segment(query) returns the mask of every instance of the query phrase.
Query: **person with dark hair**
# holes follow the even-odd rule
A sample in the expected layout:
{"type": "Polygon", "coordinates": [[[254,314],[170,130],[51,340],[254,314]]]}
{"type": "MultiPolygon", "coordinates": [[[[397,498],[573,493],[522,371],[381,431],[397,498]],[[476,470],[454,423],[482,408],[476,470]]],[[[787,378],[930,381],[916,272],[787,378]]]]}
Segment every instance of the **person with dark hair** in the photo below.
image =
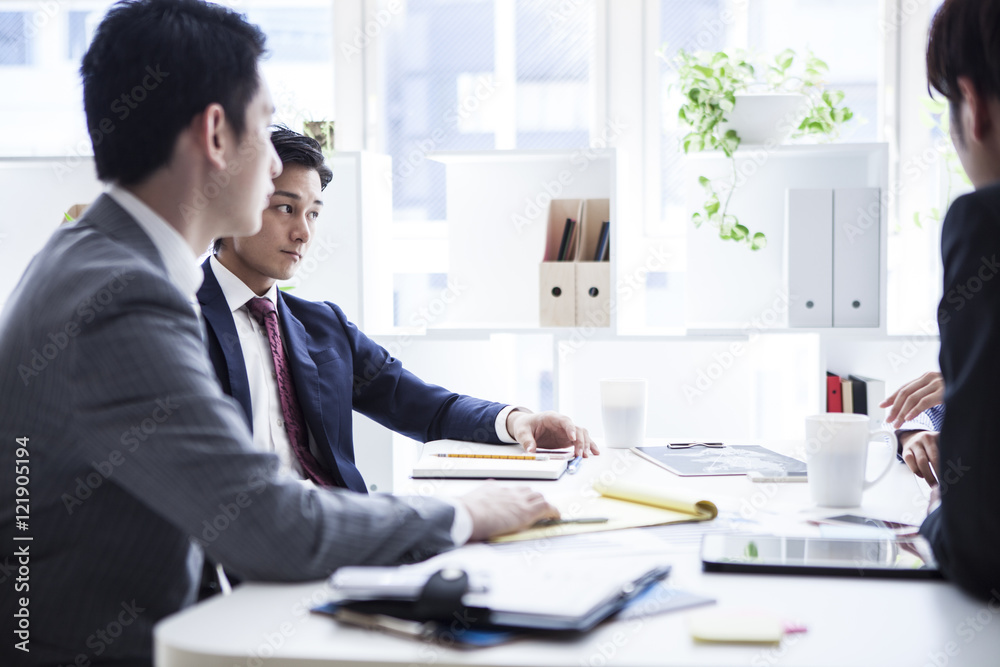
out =
{"type": "Polygon", "coordinates": [[[572,446],[585,457],[598,451],[588,432],[557,412],[535,413],[458,394],[424,382],[403,368],[400,362],[355,327],[335,303],[306,301],[277,289],[276,281],[292,278],[307,252],[324,204],[320,195],[333,176],[316,141],[285,128],[276,128],[270,137],[284,168],[273,182],[275,191],[263,215],[262,231],[251,237],[217,239],[216,254],[203,263],[204,280],[198,296],[206,324],[209,352],[224,391],[239,401],[258,450],[276,452],[287,471],[318,484],[366,492],[366,485],[355,464],[351,410],[360,412],[387,427],[422,442],[443,438],[499,444],[521,442],[527,450],[572,446]],[[290,369],[290,386],[285,390],[278,365],[279,356],[284,356],[290,369]],[[299,417],[289,418],[288,399],[299,417]],[[274,320],[273,336],[267,318],[274,320]]]}
{"type": "Polygon", "coordinates": [[[938,485],[932,492],[931,511],[921,527],[947,577],[975,596],[982,598],[996,597],[1000,588],[1000,507],[993,492],[1000,476],[1000,449],[995,441],[996,407],[1000,398],[996,377],[1000,377],[1000,151],[1000,3],[983,0],[946,0],[932,20],[927,47],[928,86],[950,101],[952,139],[961,162],[976,191],[958,198],[951,206],[942,227],[942,257],[944,269],[944,296],[937,312],[941,340],[940,367],[943,380],[945,413],[938,441],[938,485]]]}
{"type": "Polygon", "coordinates": [[[111,184],[76,223],[59,228],[27,268],[0,318],[0,466],[8,476],[0,487],[0,563],[19,572],[0,579],[1,664],[151,664],[153,624],[195,601],[204,554],[244,579],[287,581],[322,579],[344,564],[389,564],[424,558],[466,541],[517,530],[559,513],[530,489],[484,486],[456,499],[377,497],[310,487],[278,473],[277,456],[256,450],[238,405],[222,393],[204,347],[195,293],[203,277],[195,259],[213,238],[254,234],[281,167],[269,137],[273,103],[256,65],[265,45],[261,32],[230,9],[197,0],[132,0],[114,5],[97,30],[81,66],[86,111],[99,177],[111,184]]]}
{"type": "MultiPolygon", "coordinates": [[[[311,138],[297,133],[284,126],[274,126],[270,139],[283,165],[297,165],[316,172],[319,178],[320,190],[324,190],[333,178],[332,170],[326,164],[318,142],[311,138]]],[[[213,252],[217,254],[221,248],[223,239],[219,238],[213,243],[213,252]]]]}

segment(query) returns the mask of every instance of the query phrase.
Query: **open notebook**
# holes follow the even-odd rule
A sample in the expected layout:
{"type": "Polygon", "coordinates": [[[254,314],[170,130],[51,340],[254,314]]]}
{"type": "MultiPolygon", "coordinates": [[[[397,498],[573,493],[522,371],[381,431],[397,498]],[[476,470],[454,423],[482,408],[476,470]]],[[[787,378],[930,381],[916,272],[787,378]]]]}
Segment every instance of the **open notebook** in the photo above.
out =
{"type": "Polygon", "coordinates": [[[595,494],[591,496],[561,498],[554,496],[546,498],[558,508],[565,519],[592,517],[607,517],[607,523],[572,523],[530,528],[518,533],[494,538],[491,542],[510,542],[592,532],[677,523],[713,520],[719,512],[713,503],[683,491],[646,483],[618,480],[608,484],[597,481],[593,486],[595,494]]]}
{"type": "Polygon", "coordinates": [[[481,458],[442,458],[425,455],[415,465],[412,474],[412,478],[481,479],[557,480],[567,469],[567,460],[557,460],[539,461],[481,458]]]}
{"type": "Polygon", "coordinates": [[[414,478],[554,480],[558,479],[566,470],[572,455],[562,450],[543,450],[537,453],[546,456],[549,460],[528,460],[503,457],[527,455],[520,445],[486,445],[453,440],[439,440],[425,444],[426,451],[416,463],[411,475],[414,478]],[[475,456],[483,458],[443,458],[435,455],[440,453],[467,456],[475,456]]]}

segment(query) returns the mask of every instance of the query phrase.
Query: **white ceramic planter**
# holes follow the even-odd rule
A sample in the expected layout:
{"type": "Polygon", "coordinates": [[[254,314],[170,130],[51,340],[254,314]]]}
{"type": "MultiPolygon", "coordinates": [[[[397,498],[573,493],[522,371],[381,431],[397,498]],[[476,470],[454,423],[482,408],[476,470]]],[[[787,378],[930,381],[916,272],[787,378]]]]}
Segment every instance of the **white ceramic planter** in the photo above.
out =
{"type": "Polygon", "coordinates": [[[741,145],[781,144],[798,125],[808,108],[808,97],[802,94],[764,93],[758,94],[736,94],[736,102],[734,110],[727,115],[728,121],[723,127],[724,131],[734,128],[741,139],[741,145]]]}

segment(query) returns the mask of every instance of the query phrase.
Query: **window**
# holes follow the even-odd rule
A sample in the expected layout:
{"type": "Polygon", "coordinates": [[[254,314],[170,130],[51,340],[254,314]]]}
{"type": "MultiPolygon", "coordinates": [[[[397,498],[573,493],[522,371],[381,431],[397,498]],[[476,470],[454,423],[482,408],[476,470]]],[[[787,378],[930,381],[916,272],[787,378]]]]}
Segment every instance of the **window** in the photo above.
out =
{"type": "Polygon", "coordinates": [[[886,18],[887,33],[909,49],[900,53],[896,83],[898,90],[898,108],[892,123],[898,147],[894,195],[897,216],[890,221],[889,266],[889,333],[914,334],[924,337],[937,334],[936,313],[942,290],[942,273],[940,255],[940,229],[944,214],[954,198],[972,189],[959,165],[947,131],[947,114],[932,113],[929,108],[924,53],[930,20],[941,4],[940,0],[927,3],[901,3],[897,11],[886,18]]]}
{"type": "Polygon", "coordinates": [[[30,26],[28,22],[30,14],[23,12],[0,11],[0,67],[7,66],[25,65],[29,64],[30,47],[29,30],[30,26]]]}
{"type": "Polygon", "coordinates": [[[69,156],[88,155],[92,153],[83,118],[82,93],[78,72],[79,63],[97,20],[104,14],[111,1],[67,1],[55,3],[0,2],[0,84],[4,92],[0,99],[0,125],[18,130],[0,133],[0,154],[7,156],[69,156]],[[31,10],[20,12],[3,12],[4,5],[31,10]]]}
{"type": "MultiPolygon", "coordinates": [[[[80,61],[112,0],[64,0],[42,3],[0,1],[0,88],[0,125],[19,130],[0,134],[0,156],[75,156],[92,154],[82,106],[82,91],[78,72],[80,61]],[[14,9],[30,7],[32,11],[5,11],[5,4],[14,9]]],[[[237,10],[243,12],[267,34],[270,54],[261,66],[278,108],[276,119],[301,130],[302,121],[333,118],[333,85],[332,4],[327,0],[294,0],[289,2],[250,0],[234,4],[237,10]]]]}
{"type": "MultiPolygon", "coordinates": [[[[381,105],[378,146],[393,158],[393,217],[399,224],[395,236],[399,273],[395,274],[396,324],[403,327],[439,295],[433,276],[447,274],[447,236],[442,222],[446,217],[445,166],[429,158],[434,151],[577,148],[589,144],[597,99],[594,82],[596,0],[407,0],[386,27],[379,40],[379,58],[384,73],[377,83],[381,105]],[[414,242],[433,247],[414,267],[414,242]]],[[[430,326],[449,326],[448,315],[444,312],[430,326]]]]}
{"type": "Polygon", "coordinates": [[[381,98],[381,144],[393,160],[394,217],[398,220],[440,220],[445,218],[444,166],[427,159],[432,151],[463,150],[569,148],[588,144],[594,100],[591,74],[594,45],[594,0],[570,2],[555,0],[408,0],[380,38],[384,75],[379,83],[381,98]]]}
{"type": "Polygon", "coordinates": [[[235,5],[239,11],[245,11],[249,21],[258,25],[267,35],[267,54],[261,66],[264,77],[269,84],[276,108],[275,121],[301,132],[305,121],[333,120],[334,97],[333,46],[333,12],[331,2],[324,0],[300,0],[281,2],[271,0],[235,5]]]}

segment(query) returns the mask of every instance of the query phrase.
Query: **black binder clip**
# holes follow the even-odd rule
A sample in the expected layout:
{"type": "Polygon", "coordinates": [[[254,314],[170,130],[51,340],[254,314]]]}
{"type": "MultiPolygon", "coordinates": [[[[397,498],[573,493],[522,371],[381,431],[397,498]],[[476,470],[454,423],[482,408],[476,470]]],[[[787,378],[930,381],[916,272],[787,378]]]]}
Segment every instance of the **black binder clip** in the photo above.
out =
{"type": "Polygon", "coordinates": [[[413,612],[413,617],[418,620],[437,620],[450,618],[453,613],[463,607],[462,599],[469,586],[469,577],[465,571],[455,568],[446,568],[434,573],[424,585],[414,605],[413,612]]]}
{"type": "Polygon", "coordinates": [[[346,600],[339,603],[339,607],[365,614],[381,614],[413,621],[438,621],[451,619],[455,613],[464,609],[462,599],[469,586],[469,576],[462,570],[455,568],[446,568],[434,573],[423,586],[418,596],[414,599],[382,599],[355,601],[346,600]]]}

